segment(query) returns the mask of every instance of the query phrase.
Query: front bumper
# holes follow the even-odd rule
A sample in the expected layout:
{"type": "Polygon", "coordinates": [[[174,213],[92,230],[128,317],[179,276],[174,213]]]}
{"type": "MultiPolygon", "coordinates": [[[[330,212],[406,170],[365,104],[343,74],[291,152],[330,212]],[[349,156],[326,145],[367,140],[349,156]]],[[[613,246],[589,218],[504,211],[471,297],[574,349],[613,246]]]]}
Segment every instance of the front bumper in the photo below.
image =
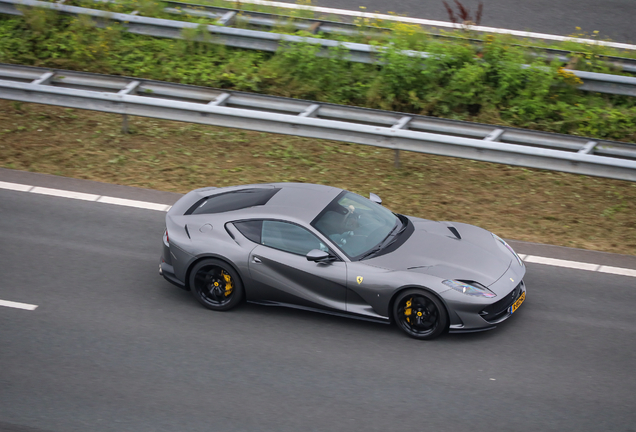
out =
{"type": "Polygon", "coordinates": [[[453,312],[456,316],[455,322],[459,321],[461,322],[450,325],[449,329],[449,333],[463,333],[483,331],[494,329],[497,325],[509,318],[512,314],[509,307],[516,302],[526,291],[526,287],[523,279],[509,294],[489,305],[479,304],[459,304],[451,305],[453,312]]]}

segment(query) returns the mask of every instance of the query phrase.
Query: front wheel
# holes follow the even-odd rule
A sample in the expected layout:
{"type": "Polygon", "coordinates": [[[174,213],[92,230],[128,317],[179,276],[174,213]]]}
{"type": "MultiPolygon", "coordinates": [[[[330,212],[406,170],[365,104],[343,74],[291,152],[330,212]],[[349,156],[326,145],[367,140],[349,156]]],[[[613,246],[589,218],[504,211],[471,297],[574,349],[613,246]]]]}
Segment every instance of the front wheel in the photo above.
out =
{"type": "Polygon", "coordinates": [[[243,296],[243,288],[242,283],[238,275],[231,266],[223,261],[216,259],[204,259],[196,264],[192,269],[190,273],[190,288],[192,293],[199,303],[211,310],[224,311],[232,308],[239,304],[243,296]]]}
{"type": "Polygon", "coordinates": [[[422,340],[429,340],[437,337],[445,331],[448,325],[448,316],[445,308],[439,299],[432,294],[420,289],[410,289],[399,294],[394,303],[393,308],[393,316],[398,327],[411,337],[422,340]]]}

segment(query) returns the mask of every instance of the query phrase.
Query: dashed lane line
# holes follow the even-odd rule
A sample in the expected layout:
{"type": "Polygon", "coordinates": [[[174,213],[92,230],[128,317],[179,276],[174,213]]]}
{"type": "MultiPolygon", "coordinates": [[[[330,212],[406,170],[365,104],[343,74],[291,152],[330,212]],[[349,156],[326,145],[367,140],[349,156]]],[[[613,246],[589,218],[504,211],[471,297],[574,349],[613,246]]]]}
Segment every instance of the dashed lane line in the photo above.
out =
{"type": "Polygon", "coordinates": [[[9,190],[25,192],[28,192],[34,188],[33,186],[20,184],[4,182],[0,181],[0,188],[9,190]]]}
{"type": "Polygon", "coordinates": [[[171,207],[170,205],[134,200],[125,199],[113,197],[56,189],[6,182],[0,181],[0,189],[2,189],[32,193],[51,196],[73,199],[96,202],[115,205],[139,208],[160,211],[168,211],[171,207]]]}
{"type": "MultiPolygon", "coordinates": [[[[66,198],[97,202],[99,203],[131,207],[159,211],[168,211],[172,206],[163,204],[104,196],[57,189],[53,189],[15,183],[4,182],[0,181],[0,189],[32,193],[66,198]]],[[[536,256],[520,254],[521,259],[527,263],[546,265],[588,271],[610,274],[632,277],[636,277],[636,270],[624,268],[603,265],[536,256]]]]}
{"type": "Polygon", "coordinates": [[[596,271],[603,273],[613,274],[634,277],[636,277],[636,270],[616,267],[608,266],[600,266],[600,268],[596,271]]]}
{"type": "Polygon", "coordinates": [[[540,264],[545,265],[567,268],[581,270],[604,273],[618,275],[627,276],[636,278],[636,270],[624,268],[588,263],[566,260],[519,254],[520,258],[526,263],[540,264]]]}
{"type": "Polygon", "coordinates": [[[89,201],[96,201],[101,197],[98,195],[70,191],[40,187],[34,187],[28,192],[39,194],[60,197],[74,199],[89,201]]]}
{"type": "Polygon", "coordinates": [[[26,310],[35,310],[38,306],[36,305],[24,303],[9,301],[4,300],[0,300],[0,306],[26,310]]]}
{"type": "Polygon", "coordinates": [[[521,259],[527,263],[533,263],[553,266],[560,267],[570,268],[582,270],[593,271],[598,271],[601,266],[602,265],[586,263],[557,259],[542,257],[525,255],[526,257],[521,259]]]}
{"type": "Polygon", "coordinates": [[[171,207],[164,204],[160,204],[142,201],[133,200],[104,196],[102,196],[97,199],[97,202],[117,205],[133,207],[146,209],[160,211],[166,211],[171,207]]]}

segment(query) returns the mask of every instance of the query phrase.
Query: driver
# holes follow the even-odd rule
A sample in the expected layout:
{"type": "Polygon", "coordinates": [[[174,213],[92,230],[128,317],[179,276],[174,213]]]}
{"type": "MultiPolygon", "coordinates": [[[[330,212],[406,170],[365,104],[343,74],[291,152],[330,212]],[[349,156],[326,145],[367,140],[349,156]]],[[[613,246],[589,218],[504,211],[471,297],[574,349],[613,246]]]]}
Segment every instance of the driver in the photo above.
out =
{"type": "Polygon", "coordinates": [[[353,235],[353,231],[358,228],[359,224],[358,223],[358,215],[354,214],[355,208],[353,204],[349,204],[347,208],[348,212],[345,216],[343,220],[343,236],[349,231],[349,235],[353,235]]]}
{"type": "Polygon", "coordinates": [[[351,203],[347,206],[338,205],[338,210],[331,210],[326,213],[317,224],[317,228],[331,239],[341,246],[346,243],[346,238],[352,236],[354,230],[358,228],[358,215],[355,208],[351,203]]]}

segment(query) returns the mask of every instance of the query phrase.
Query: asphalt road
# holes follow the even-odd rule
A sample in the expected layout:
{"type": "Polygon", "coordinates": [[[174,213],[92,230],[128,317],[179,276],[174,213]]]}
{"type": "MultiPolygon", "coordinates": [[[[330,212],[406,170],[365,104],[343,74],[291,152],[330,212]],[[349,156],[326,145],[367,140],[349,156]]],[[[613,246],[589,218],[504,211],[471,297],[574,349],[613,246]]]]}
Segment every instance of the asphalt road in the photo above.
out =
{"type": "MultiPolygon", "coordinates": [[[[39,305],[34,311],[0,307],[0,432],[200,431],[493,431],[636,431],[636,373],[635,278],[528,264],[528,298],[516,315],[493,331],[466,335],[448,335],[432,342],[417,342],[402,335],[395,327],[293,310],[246,305],[232,312],[216,313],[201,308],[188,293],[169,285],[156,273],[165,213],[0,189],[0,299],[39,305]]],[[[123,198],[153,193],[68,180],[88,192],[96,186],[123,198]]],[[[587,253],[589,258],[633,264],[632,257],[587,253]]],[[[556,247],[553,252],[566,256],[577,252],[556,247]]],[[[169,202],[171,195],[154,195],[169,202]]]]}
{"type": "MultiPolygon", "coordinates": [[[[500,28],[560,35],[570,35],[578,32],[575,27],[580,27],[585,33],[592,34],[596,29],[601,39],[610,38],[616,42],[636,43],[636,27],[633,22],[636,15],[636,2],[632,0],[606,0],[601,2],[594,0],[536,0],[532,1],[520,0],[482,0],[484,5],[481,25],[500,28]]],[[[366,6],[366,11],[385,13],[390,11],[407,16],[450,22],[449,16],[441,0],[403,0],[388,2],[381,0],[313,0],[311,5],[359,11],[361,6],[366,6]]],[[[459,0],[474,14],[480,0],[459,0]]],[[[446,1],[457,11],[455,3],[451,0],[446,1]]],[[[277,0],[295,4],[296,0],[277,0]]]]}

